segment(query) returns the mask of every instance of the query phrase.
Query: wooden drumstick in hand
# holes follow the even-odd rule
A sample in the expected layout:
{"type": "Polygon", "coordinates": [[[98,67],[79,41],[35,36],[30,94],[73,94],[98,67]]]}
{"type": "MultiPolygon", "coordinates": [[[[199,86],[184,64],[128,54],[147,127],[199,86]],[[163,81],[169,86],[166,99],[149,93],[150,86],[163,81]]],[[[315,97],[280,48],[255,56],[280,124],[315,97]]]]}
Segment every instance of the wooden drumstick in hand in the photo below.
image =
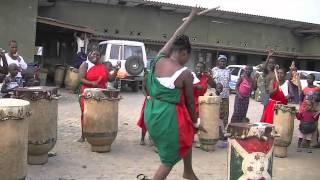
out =
{"type": "MultiPolygon", "coordinates": [[[[204,15],[210,12],[211,11],[216,10],[220,8],[220,6],[216,6],[218,7],[207,9],[202,11],[197,14],[199,16],[204,15]]],[[[184,21],[188,19],[188,17],[186,17],[182,19],[184,21]]]]}

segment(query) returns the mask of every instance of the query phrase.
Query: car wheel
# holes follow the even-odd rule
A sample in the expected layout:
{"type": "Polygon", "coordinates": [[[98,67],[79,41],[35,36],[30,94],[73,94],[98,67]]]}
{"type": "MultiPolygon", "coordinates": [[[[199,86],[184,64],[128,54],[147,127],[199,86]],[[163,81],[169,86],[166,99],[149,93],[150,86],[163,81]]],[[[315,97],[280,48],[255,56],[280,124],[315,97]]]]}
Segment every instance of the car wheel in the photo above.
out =
{"type": "Polygon", "coordinates": [[[143,72],[144,68],[144,63],[142,58],[137,56],[133,56],[129,57],[126,61],[125,64],[126,72],[127,70],[128,74],[133,75],[133,76],[138,75],[143,72]]]}

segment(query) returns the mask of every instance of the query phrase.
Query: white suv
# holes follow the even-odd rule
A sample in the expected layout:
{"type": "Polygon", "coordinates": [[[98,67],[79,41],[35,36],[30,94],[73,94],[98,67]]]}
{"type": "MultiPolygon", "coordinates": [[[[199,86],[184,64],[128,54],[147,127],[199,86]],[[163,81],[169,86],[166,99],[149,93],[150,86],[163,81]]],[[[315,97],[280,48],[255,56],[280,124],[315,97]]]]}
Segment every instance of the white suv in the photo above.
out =
{"type": "Polygon", "coordinates": [[[298,73],[300,78],[302,90],[303,89],[306,87],[307,87],[308,83],[307,82],[307,77],[309,74],[313,74],[315,75],[315,79],[314,84],[316,86],[320,86],[320,72],[314,71],[299,70],[297,71],[298,73]]]}
{"type": "Polygon", "coordinates": [[[121,67],[118,74],[122,74],[117,83],[121,82],[120,85],[127,84],[132,87],[132,91],[138,91],[139,85],[141,85],[147,65],[147,58],[144,43],[140,42],[133,41],[117,40],[111,40],[107,41],[99,42],[99,49],[103,62],[111,62],[112,65],[115,66],[119,63],[121,63],[121,67]]]}

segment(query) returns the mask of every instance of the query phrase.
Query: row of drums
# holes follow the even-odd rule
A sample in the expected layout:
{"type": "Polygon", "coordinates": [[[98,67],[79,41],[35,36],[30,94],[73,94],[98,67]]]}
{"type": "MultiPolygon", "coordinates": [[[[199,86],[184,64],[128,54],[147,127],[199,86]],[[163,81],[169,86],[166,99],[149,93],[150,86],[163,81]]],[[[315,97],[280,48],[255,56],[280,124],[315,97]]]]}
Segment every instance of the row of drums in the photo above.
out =
{"type": "Polygon", "coordinates": [[[65,84],[65,88],[70,90],[74,91],[78,88],[80,80],[78,75],[79,73],[78,69],[77,69],[73,67],[68,67],[61,65],[57,65],[56,68],[54,78],[55,84],[57,87],[61,87],[65,84]]]}
{"type": "MultiPolygon", "coordinates": [[[[287,147],[291,144],[294,127],[294,120],[296,111],[295,107],[286,105],[276,104],[274,111],[274,124],[262,123],[232,123],[227,126],[225,134],[228,138],[228,180],[249,179],[272,179],[273,169],[273,155],[277,157],[283,158],[287,156],[287,147]]],[[[200,149],[207,151],[214,151],[216,143],[219,139],[219,121],[220,97],[206,96],[199,96],[200,111],[199,115],[203,126],[208,132],[208,133],[199,132],[200,149]]]]}
{"type": "MultiPolygon", "coordinates": [[[[0,131],[2,134],[0,137],[0,174],[1,180],[7,180],[26,179],[27,174],[26,169],[27,163],[31,165],[40,165],[48,162],[48,152],[55,146],[57,139],[58,100],[59,98],[57,87],[39,86],[27,87],[16,89],[12,98],[6,98],[0,99],[0,131]]],[[[116,137],[118,129],[118,103],[120,99],[119,95],[119,91],[94,88],[88,88],[81,97],[84,98],[84,125],[83,130],[84,134],[91,146],[91,150],[95,152],[106,152],[110,151],[111,145],[116,137]]]]}
{"type": "MultiPolygon", "coordinates": [[[[200,148],[206,151],[215,151],[215,146],[219,139],[219,117],[220,101],[220,97],[212,96],[200,96],[199,99],[200,108],[199,109],[200,113],[199,114],[201,121],[201,123],[208,132],[208,133],[199,132],[199,140],[201,144],[200,148]]],[[[275,131],[280,136],[275,138],[274,156],[283,158],[287,156],[287,148],[291,143],[293,134],[294,126],[294,121],[296,110],[294,106],[285,105],[277,104],[274,111],[274,127],[275,131]]]]}

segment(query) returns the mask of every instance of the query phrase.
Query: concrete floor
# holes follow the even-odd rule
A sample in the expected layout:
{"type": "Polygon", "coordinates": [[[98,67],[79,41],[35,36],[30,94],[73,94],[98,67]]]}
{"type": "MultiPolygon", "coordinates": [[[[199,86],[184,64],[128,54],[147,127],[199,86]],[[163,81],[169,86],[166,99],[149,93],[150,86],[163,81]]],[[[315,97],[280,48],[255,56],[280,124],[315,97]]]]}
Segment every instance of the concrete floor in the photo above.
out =
{"type": "MultiPolygon", "coordinates": [[[[125,92],[121,93],[123,98],[120,102],[119,109],[119,129],[117,137],[115,141],[112,145],[112,151],[109,153],[95,153],[90,151],[90,146],[87,142],[83,143],[75,142],[80,136],[80,110],[76,95],[71,94],[64,90],[59,90],[62,96],[59,103],[58,138],[57,143],[52,151],[57,153],[57,156],[49,158],[49,162],[45,165],[35,166],[28,165],[28,180],[128,180],[133,180],[138,174],[142,173],[152,177],[159,164],[159,159],[152,146],[139,146],[140,134],[140,130],[136,125],[139,116],[143,98],[142,93],[137,93],[125,92]]],[[[315,149],[312,154],[296,152],[297,128],[295,128],[293,143],[289,148],[288,157],[283,159],[275,158],[273,168],[274,180],[316,180],[320,179],[319,173],[320,151],[315,149]]],[[[227,179],[227,153],[226,149],[217,149],[215,152],[209,153],[193,147],[193,164],[195,172],[201,180],[223,180],[227,179]]],[[[251,121],[259,121],[262,113],[262,105],[251,100],[248,115],[251,121]]],[[[181,161],[173,169],[171,174],[169,175],[168,180],[182,180],[183,166],[181,161]]],[[[234,97],[232,94],[230,104],[230,113],[232,113],[234,97]]]]}

